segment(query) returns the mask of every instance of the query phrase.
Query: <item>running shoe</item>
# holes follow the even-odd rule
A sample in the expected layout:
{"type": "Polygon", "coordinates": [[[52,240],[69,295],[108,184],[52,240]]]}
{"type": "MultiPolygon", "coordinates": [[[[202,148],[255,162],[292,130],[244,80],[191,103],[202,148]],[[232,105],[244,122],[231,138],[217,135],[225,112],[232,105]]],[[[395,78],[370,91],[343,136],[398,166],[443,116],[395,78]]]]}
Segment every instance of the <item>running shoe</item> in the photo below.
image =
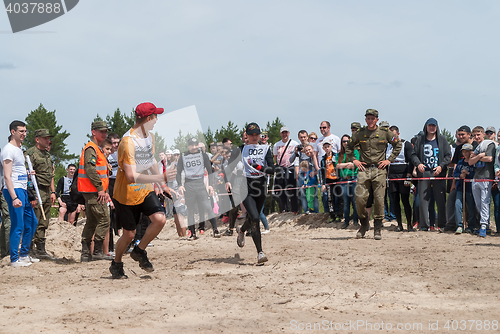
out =
{"type": "Polygon", "coordinates": [[[485,238],[486,236],[486,229],[485,227],[481,227],[481,229],[479,231],[479,237],[481,237],[485,238]]]}
{"type": "Polygon", "coordinates": [[[341,229],[345,229],[349,226],[349,222],[348,221],[344,221],[343,226],[342,224],[341,229]]]}
{"type": "Polygon", "coordinates": [[[242,219],[246,218],[246,213],[243,213],[239,215],[238,214],[237,219],[242,219]]]}
{"type": "Polygon", "coordinates": [[[260,233],[262,234],[266,234],[270,233],[270,229],[265,229],[265,230],[260,233]]]}
{"type": "Polygon", "coordinates": [[[187,232],[187,236],[190,237],[191,236],[191,232],[189,229],[187,232]]]}
{"type": "Polygon", "coordinates": [[[35,263],[40,262],[40,259],[33,257],[29,255],[28,255],[24,257],[19,257],[19,261],[24,262],[35,263]]]}
{"type": "Polygon", "coordinates": [[[202,236],[205,232],[203,229],[200,229],[199,232],[202,236]]]}
{"type": "Polygon", "coordinates": [[[112,275],[112,278],[115,279],[127,279],[128,277],[124,272],[123,266],[123,262],[119,263],[117,263],[113,260],[110,266],[109,270],[112,275]]]}
{"type": "Polygon", "coordinates": [[[462,234],[463,232],[463,228],[462,227],[458,227],[455,232],[455,234],[462,234]]]}
{"type": "Polygon", "coordinates": [[[141,249],[137,246],[136,245],[131,253],[131,258],[134,260],[139,262],[139,266],[144,270],[148,272],[150,272],[154,271],[153,265],[150,262],[147,256],[147,251],[141,249]]]}
{"type": "Polygon", "coordinates": [[[265,254],[262,251],[258,253],[258,264],[263,263],[268,261],[268,259],[265,254]]]}
{"type": "Polygon", "coordinates": [[[228,223],[229,221],[229,217],[228,216],[224,216],[222,219],[223,224],[224,223],[228,223]]]}
{"type": "Polygon", "coordinates": [[[232,236],[234,231],[231,229],[227,229],[223,234],[223,236],[232,236]]]}
{"type": "Polygon", "coordinates": [[[435,231],[435,227],[434,226],[430,226],[429,231],[433,231],[431,232],[435,231]]]}
{"type": "Polygon", "coordinates": [[[218,230],[215,230],[213,233],[213,237],[216,238],[220,238],[221,236],[221,235],[218,230]]]}
{"type": "Polygon", "coordinates": [[[18,259],[17,261],[13,262],[12,261],[10,265],[13,267],[26,267],[31,265],[33,263],[29,262],[23,262],[18,259]]]}
{"type": "Polygon", "coordinates": [[[245,243],[245,233],[241,231],[241,226],[238,226],[237,229],[237,245],[240,247],[244,247],[245,243]]]}
{"type": "Polygon", "coordinates": [[[199,238],[195,235],[189,235],[188,240],[191,241],[197,240],[199,238]]]}

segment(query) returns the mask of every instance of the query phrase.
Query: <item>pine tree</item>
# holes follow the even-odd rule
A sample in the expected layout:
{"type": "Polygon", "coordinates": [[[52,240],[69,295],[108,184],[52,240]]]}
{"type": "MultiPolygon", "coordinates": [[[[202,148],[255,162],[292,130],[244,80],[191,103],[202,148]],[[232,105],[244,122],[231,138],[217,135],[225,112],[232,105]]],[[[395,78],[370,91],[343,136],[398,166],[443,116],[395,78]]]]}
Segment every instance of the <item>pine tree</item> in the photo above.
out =
{"type": "Polygon", "coordinates": [[[75,159],[78,157],[74,154],[70,154],[64,142],[70,134],[66,131],[62,131],[62,126],[57,126],[56,111],[48,111],[41,103],[38,108],[30,112],[26,118],[25,121],[27,125],[27,135],[23,143],[24,150],[35,145],[35,131],[39,129],[48,129],[50,134],[55,136],[50,139],[52,143],[50,153],[56,165],[56,166],[65,161],[75,159]]]}
{"type": "Polygon", "coordinates": [[[109,128],[111,129],[110,132],[117,133],[121,138],[134,124],[135,123],[130,124],[130,116],[127,116],[121,112],[119,108],[117,108],[113,114],[113,116],[107,115],[106,117],[106,121],[109,128]]]}
{"type": "Polygon", "coordinates": [[[223,138],[228,138],[236,145],[241,145],[241,131],[236,124],[235,125],[232,121],[228,121],[228,123],[226,127],[222,126],[220,130],[216,130],[214,137],[214,139],[218,142],[222,142],[223,138]]]}
{"type": "Polygon", "coordinates": [[[167,150],[167,147],[165,143],[165,139],[157,132],[154,132],[155,143],[154,147],[155,151],[155,157],[158,162],[159,160],[159,153],[167,150]]]}
{"type": "Polygon", "coordinates": [[[186,136],[182,135],[182,131],[179,129],[178,137],[174,138],[174,144],[169,147],[173,150],[174,149],[180,149],[178,150],[182,153],[187,151],[188,149],[188,144],[187,146],[188,139],[192,137],[193,136],[189,133],[188,132],[186,136]]]}
{"type": "Polygon", "coordinates": [[[440,130],[440,134],[444,136],[447,140],[450,145],[453,145],[455,142],[456,141],[455,138],[450,131],[449,132],[446,128],[442,128],[444,129],[440,130]]]}
{"type": "Polygon", "coordinates": [[[207,146],[209,146],[214,140],[214,134],[211,130],[210,127],[208,127],[207,132],[204,133],[205,143],[206,141],[207,146]]]}
{"type": "Polygon", "coordinates": [[[268,132],[269,140],[270,143],[276,143],[281,140],[280,131],[280,130],[282,126],[283,128],[284,124],[279,118],[280,117],[276,117],[276,118],[272,123],[268,122],[267,122],[265,130],[266,131],[268,132]]]}

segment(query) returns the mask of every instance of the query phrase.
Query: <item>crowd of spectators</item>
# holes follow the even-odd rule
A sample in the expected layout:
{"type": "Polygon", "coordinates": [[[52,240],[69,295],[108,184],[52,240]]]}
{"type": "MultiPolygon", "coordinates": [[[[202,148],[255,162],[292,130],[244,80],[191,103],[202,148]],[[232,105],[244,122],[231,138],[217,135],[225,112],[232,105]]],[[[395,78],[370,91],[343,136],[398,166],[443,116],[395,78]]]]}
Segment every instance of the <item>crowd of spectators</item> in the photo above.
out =
{"type": "MultiPolygon", "coordinates": [[[[433,231],[476,234],[483,238],[490,234],[490,207],[493,200],[495,231],[500,234],[500,193],[497,180],[500,175],[500,135],[493,126],[460,126],[455,133],[455,141],[452,145],[441,133],[437,119],[431,118],[424,123],[423,130],[408,140],[401,139],[398,126],[383,122],[377,124],[392,133],[394,140],[402,142],[402,148],[395,160],[388,165],[385,195],[385,221],[397,221],[396,231],[433,231]],[[403,224],[403,217],[406,223],[406,230],[403,224]]],[[[361,159],[357,148],[352,156],[346,154],[346,147],[354,134],[364,128],[359,122],[353,122],[349,131],[339,136],[331,133],[331,123],[323,120],[319,125],[319,133],[302,129],[294,136],[285,125],[280,130],[281,141],[270,143],[266,131],[260,135],[260,145],[269,145],[279,173],[268,178],[268,194],[265,209],[260,213],[265,235],[270,231],[264,212],[303,214],[329,214],[328,223],[341,223],[341,228],[346,229],[351,224],[359,227],[356,187],[358,168],[355,162],[361,159]]],[[[192,216],[188,219],[185,189],[185,176],[179,163],[187,152],[181,152],[177,149],[159,152],[158,171],[170,175],[167,184],[173,196],[171,200],[160,195],[167,216],[174,216],[178,236],[196,239],[195,223],[200,234],[205,234],[205,220],[211,220],[214,237],[232,236],[237,218],[246,219],[245,210],[241,200],[235,201],[237,194],[229,194],[225,188],[225,173],[233,152],[243,148],[234,146],[230,138],[225,138],[220,142],[203,143],[190,138],[190,154],[201,154],[204,160],[205,175],[199,179],[204,181],[210,200],[205,206],[228,227],[220,234],[216,223],[209,215],[194,222],[192,216]]],[[[3,178],[2,207],[2,225],[0,229],[0,256],[5,256],[14,249],[9,244],[9,211],[16,212],[20,198],[28,204],[25,181],[12,184],[8,179],[13,177],[12,163],[16,164],[15,177],[19,177],[20,169],[24,162],[18,151],[26,132],[24,122],[11,127],[11,141],[2,151],[2,164],[9,171],[3,178]],[[15,190],[18,183],[21,190],[15,190]]],[[[85,210],[85,205],[72,202],[70,195],[71,184],[78,167],[71,163],[67,169],[67,175],[58,180],[55,192],[59,207],[59,220],[74,224],[79,214],[85,210]]],[[[118,165],[117,148],[121,138],[115,134],[109,134],[107,143],[111,144],[106,155],[108,159],[111,198],[118,165]]],[[[103,249],[105,256],[113,255],[113,235],[118,235],[115,213],[111,207],[110,224],[103,249]]],[[[31,246],[24,241],[19,255],[14,255],[13,262],[29,262],[28,250],[31,246]]],[[[23,233],[34,234],[33,226],[26,232],[18,227],[20,218],[16,215],[16,243],[23,233]]],[[[365,207],[370,217],[373,198],[373,189],[365,207]]],[[[232,179],[241,176],[242,165],[232,169],[232,179]]],[[[393,148],[389,143],[385,158],[391,156],[393,148]]],[[[32,213],[27,207],[22,214],[31,217],[32,213]]],[[[247,140],[244,132],[241,137],[244,144],[247,140]]],[[[133,242],[140,240],[140,234],[133,242]]]]}

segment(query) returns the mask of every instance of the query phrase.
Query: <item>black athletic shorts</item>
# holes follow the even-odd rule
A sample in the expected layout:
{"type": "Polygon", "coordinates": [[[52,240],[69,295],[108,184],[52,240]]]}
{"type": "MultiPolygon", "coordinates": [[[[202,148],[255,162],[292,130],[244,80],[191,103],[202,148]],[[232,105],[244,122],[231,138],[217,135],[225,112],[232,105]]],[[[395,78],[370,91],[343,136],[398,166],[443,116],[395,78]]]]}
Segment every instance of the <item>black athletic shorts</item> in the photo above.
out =
{"type": "MultiPolygon", "coordinates": [[[[61,200],[66,204],[67,212],[67,213],[71,213],[77,210],[78,204],[71,202],[71,199],[69,195],[61,195],[61,200]]],[[[61,205],[58,206],[61,207],[61,205]]]]}
{"type": "Polygon", "coordinates": [[[158,197],[153,190],[144,199],[143,203],[136,205],[124,205],[115,200],[113,200],[115,207],[117,227],[126,230],[131,231],[135,230],[140,221],[141,213],[147,216],[160,212],[164,214],[164,210],[158,197]]]}

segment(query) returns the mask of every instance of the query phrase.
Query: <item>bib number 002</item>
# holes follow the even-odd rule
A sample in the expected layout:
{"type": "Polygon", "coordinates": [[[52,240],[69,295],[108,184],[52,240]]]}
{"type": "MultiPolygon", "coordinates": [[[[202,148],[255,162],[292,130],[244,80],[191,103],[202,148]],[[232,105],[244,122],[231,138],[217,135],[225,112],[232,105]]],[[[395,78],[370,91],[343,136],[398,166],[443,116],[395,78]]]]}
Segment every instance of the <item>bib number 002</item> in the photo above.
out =
{"type": "Polygon", "coordinates": [[[257,149],[249,149],[248,151],[249,155],[262,155],[263,153],[263,149],[261,148],[257,149]]]}

